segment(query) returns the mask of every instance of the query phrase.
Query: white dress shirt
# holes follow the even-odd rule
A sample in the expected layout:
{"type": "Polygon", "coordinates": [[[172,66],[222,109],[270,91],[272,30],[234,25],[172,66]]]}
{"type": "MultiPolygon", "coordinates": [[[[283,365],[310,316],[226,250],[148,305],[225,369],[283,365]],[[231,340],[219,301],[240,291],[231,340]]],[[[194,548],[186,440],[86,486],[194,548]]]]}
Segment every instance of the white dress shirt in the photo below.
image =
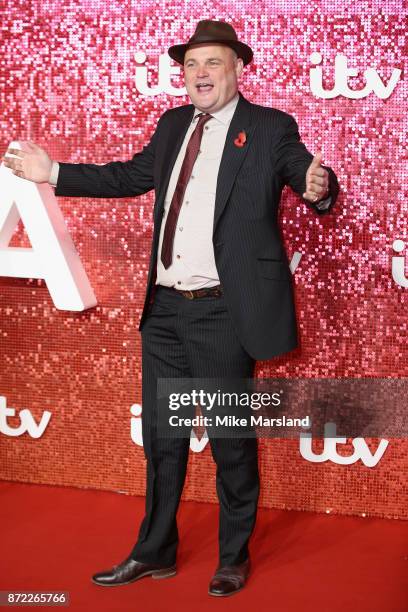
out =
{"type": "Polygon", "coordinates": [[[173,245],[173,263],[165,270],[160,258],[164,231],[168,211],[180,172],[189,140],[198,122],[197,115],[203,111],[195,108],[194,117],[188,129],[173,168],[165,197],[164,208],[159,240],[156,283],[182,290],[196,289],[218,285],[219,280],[215,262],[212,238],[216,189],[219,168],[228,129],[239,99],[238,93],[221,110],[211,113],[212,117],[205,124],[199,152],[186,188],[176,227],[173,245]]]}

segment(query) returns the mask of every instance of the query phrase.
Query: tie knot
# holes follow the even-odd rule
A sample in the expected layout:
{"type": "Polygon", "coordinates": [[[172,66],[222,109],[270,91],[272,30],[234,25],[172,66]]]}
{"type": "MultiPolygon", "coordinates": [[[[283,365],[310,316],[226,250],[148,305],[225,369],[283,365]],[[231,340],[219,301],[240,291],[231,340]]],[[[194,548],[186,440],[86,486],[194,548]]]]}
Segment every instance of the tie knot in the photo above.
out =
{"type": "Polygon", "coordinates": [[[208,121],[212,116],[211,114],[207,113],[199,113],[196,117],[198,118],[197,127],[201,126],[202,125],[208,121]]]}

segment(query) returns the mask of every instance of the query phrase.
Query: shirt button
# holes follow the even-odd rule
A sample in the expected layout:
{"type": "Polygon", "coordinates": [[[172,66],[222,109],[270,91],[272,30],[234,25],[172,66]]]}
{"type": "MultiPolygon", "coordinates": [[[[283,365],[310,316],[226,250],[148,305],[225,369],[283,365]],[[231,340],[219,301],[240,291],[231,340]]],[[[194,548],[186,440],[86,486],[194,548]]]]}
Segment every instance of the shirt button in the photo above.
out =
{"type": "Polygon", "coordinates": [[[179,227],[179,231],[183,231],[183,227],[179,227]]]}
{"type": "Polygon", "coordinates": [[[180,285],[181,285],[181,281],[177,281],[177,284],[180,285]]]}
{"type": "Polygon", "coordinates": [[[185,201],[184,204],[187,205],[189,204],[189,201],[185,201]]]}
{"type": "Polygon", "coordinates": [[[205,126],[205,129],[208,130],[209,128],[209,126],[205,126]]]}
{"type": "Polygon", "coordinates": [[[181,256],[178,254],[176,256],[177,259],[180,259],[181,256]]]}
{"type": "Polygon", "coordinates": [[[189,178],[194,179],[194,175],[190,175],[192,176],[189,178]]]}

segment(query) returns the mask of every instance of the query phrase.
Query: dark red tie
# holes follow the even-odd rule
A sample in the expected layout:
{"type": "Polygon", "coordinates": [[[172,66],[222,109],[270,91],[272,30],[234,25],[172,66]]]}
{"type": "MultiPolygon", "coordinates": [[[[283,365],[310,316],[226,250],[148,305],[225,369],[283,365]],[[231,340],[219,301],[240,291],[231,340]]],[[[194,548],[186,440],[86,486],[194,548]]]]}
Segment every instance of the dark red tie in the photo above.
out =
{"type": "Polygon", "coordinates": [[[197,124],[189,140],[177,183],[168,212],[164,232],[161,253],[161,260],[166,270],[172,264],[174,237],[178,218],[187,185],[195,162],[199,151],[204,127],[205,123],[212,117],[207,113],[201,113],[197,124]]]}

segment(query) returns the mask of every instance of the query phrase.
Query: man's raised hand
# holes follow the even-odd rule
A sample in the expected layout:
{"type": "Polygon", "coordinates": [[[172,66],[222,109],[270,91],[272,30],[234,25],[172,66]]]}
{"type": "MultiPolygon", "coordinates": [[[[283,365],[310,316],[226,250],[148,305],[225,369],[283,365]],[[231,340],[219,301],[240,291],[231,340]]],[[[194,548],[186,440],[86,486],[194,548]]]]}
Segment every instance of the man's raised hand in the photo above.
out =
{"type": "Polygon", "coordinates": [[[313,203],[323,198],[328,194],[329,188],[329,178],[328,171],[321,166],[322,157],[322,153],[318,152],[314,157],[306,173],[306,191],[303,195],[303,198],[313,203]]]}
{"type": "Polygon", "coordinates": [[[45,150],[33,143],[28,141],[22,141],[21,144],[24,150],[13,148],[8,149],[3,160],[4,165],[12,170],[14,174],[22,178],[38,183],[48,182],[51,173],[52,165],[52,161],[45,150]],[[9,157],[13,155],[17,157],[9,157]]]}

